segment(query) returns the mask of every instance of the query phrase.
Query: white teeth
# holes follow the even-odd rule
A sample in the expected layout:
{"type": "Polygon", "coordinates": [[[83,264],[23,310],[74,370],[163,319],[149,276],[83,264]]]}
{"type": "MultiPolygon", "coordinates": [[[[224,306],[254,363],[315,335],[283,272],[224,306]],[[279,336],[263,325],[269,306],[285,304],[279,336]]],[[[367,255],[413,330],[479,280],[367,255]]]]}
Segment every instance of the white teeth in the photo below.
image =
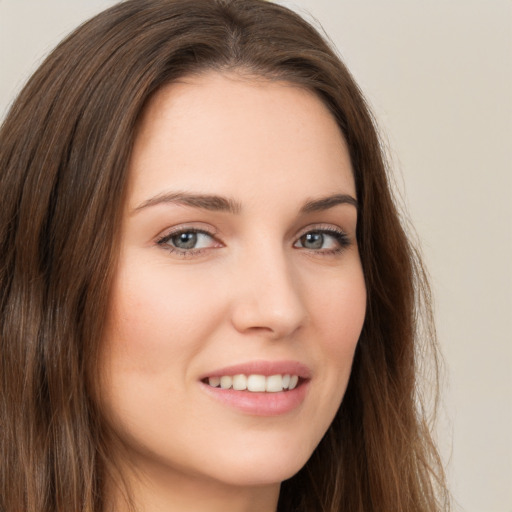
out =
{"type": "Polygon", "coordinates": [[[220,387],[223,389],[228,389],[232,387],[232,382],[233,380],[231,376],[222,376],[220,379],[220,387]]]}
{"type": "Polygon", "coordinates": [[[209,385],[213,387],[217,387],[220,385],[221,379],[220,377],[210,377],[208,380],[209,385]]]}
{"type": "Polygon", "coordinates": [[[247,382],[247,389],[252,392],[262,392],[266,391],[266,380],[265,376],[261,375],[249,375],[247,382]]]}
{"type": "Polygon", "coordinates": [[[272,375],[274,376],[269,376],[266,380],[266,391],[269,392],[279,392],[283,390],[283,379],[281,375],[272,375]]]}
{"type": "Polygon", "coordinates": [[[233,378],[233,389],[236,390],[246,390],[247,388],[247,377],[242,374],[238,374],[240,375],[235,375],[233,378]]]}
{"type": "Polygon", "coordinates": [[[246,390],[252,392],[281,392],[287,390],[294,390],[297,386],[300,378],[296,375],[291,375],[287,374],[283,375],[278,374],[266,377],[262,375],[250,375],[239,374],[232,376],[208,377],[208,384],[213,387],[220,387],[223,389],[233,389],[238,391],[242,391],[246,390]]]}

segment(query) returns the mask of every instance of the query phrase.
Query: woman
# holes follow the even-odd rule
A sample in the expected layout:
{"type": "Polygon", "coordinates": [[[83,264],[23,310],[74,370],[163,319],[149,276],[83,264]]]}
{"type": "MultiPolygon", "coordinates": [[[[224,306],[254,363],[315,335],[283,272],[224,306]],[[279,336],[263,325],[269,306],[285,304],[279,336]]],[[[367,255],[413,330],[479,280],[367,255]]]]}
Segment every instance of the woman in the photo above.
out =
{"type": "Polygon", "coordinates": [[[65,40],[36,72],[11,109],[1,131],[0,185],[3,198],[0,231],[2,464],[0,509],[4,512],[145,510],[418,511],[446,510],[448,505],[441,467],[426,424],[417,390],[418,310],[425,306],[427,347],[435,348],[428,309],[428,292],[420,264],[403,231],[389,189],[378,137],[363,98],[347,70],[313,28],[286,8],[258,0],[128,0],[97,16],[65,40]]]}

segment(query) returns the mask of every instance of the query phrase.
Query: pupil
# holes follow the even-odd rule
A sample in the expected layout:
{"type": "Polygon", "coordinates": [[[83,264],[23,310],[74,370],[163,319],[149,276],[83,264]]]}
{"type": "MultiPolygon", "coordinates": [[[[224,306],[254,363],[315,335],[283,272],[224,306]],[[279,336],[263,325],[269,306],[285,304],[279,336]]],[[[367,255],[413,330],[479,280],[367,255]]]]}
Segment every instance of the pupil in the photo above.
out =
{"type": "Polygon", "coordinates": [[[178,248],[183,249],[190,249],[194,248],[197,242],[197,234],[192,232],[188,232],[186,233],[182,233],[173,237],[172,241],[174,245],[178,248]]]}
{"type": "Polygon", "coordinates": [[[319,233],[308,233],[302,237],[302,243],[304,247],[311,249],[321,249],[323,245],[324,239],[323,234],[319,233]]]}

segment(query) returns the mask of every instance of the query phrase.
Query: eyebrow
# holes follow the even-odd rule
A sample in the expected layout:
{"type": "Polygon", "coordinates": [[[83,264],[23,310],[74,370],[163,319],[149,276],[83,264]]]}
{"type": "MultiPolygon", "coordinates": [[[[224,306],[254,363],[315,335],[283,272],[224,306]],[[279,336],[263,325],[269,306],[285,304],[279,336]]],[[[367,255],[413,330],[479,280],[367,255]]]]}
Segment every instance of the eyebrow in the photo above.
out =
{"type": "Polygon", "coordinates": [[[161,204],[169,203],[193,207],[213,211],[223,211],[235,214],[239,214],[242,209],[240,203],[232,199],[216,195],[188,193],[186,192],[177,192],[175,193],[166,193],[160,194],[145,201],[135,208],[133,212],[134,213],[142,209],[161,204]]]}
{"type": "Polygon", "coordinates": [[[348,204],[354,206],[357,210],[358,206],[358,202],[355,198],[348,194],[336,194],[330,196],[308,201],[304,204],[300,210],[301,213],[309,213],[327,210],[341,204],[348,204]]]}
{"type": "MultiPolygon", "coordinates": [[[[143,209],[156,205],[168,203],[194,207],[211,211],[217,211],[228,212],[234,214],[238,214],[242,211],[242,207],[240,203],[231,198],[216,195],[204,194],[199,194],[184,192],[176,192],[172,193],[163,193],[153,197],[145,201],[135,208],[131,213],[135,213],[143,209]]],[[[338,205],[344,204],[348,204],[358,208],[357,200],[349,194],[337,194],[316,199],[308,200],[300,209],[301,214],[323,211],[330,209],[338,205]]]]}

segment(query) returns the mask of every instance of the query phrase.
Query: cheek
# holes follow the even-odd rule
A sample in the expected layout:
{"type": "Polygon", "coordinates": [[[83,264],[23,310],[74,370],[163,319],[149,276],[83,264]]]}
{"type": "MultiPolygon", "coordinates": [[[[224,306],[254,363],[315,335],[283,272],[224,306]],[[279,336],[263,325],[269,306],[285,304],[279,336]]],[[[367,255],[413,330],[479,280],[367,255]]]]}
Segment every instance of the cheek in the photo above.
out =
{"type": "Polygon", "coordinates": [[[183,416],[190,416],[188,405],[191,378],[194,358],[202,351],[216,320],[220,315],[199,281],[190,274],[175,272],[161,261],[154,265],[144,264],[141,259],[131,256],[124,259],[118,270],[112,293],[111,308],[106,328],[101,357],[101,399],[103,411],[116,432],[138,449],[146,445],[150,446],[152,437],[160,443],[163,436],[160,429],[163,424],[170,430],[179,430],[179,424],[173,423],[183,416]]]}
{"type": "Polygon", "coordinates": [[[333,294],[333,299],[330,305],[326,303],[323,309],[325,317],[323,323],[327,332],[328,345],[332,351],[340,356],[337,360],[343,363],[347,354],[353,354],[361,333],[366,311],[366,293],[364,286],[351,288],[353,289],[333,294]]]}
{"type": "Polygon", "coordinates": [[[318,343],[316,354],[319,360],[319,367],[324,369],[326,378],[331,389],[331,396],[336,408],[341,401],[350,375],[355,350],[360,336],[366,313],[366,291],[363,273],[360,265],[356,262],[351,270],[338,276],[334,275],[323,282],[323,286],[311,286],[310,302],[310,311],[315,330],[318,334],[318,343]]]}
{"type": "Polygon", "coordinates": [[[210,327],[208,320],[213,321],[215,313],[215,305],[204,292],[200,278],[190,273],[171,272],[171,269],[162,268],[164,264],[154,265],[142,264],[135,260],[120,268],[114,287],[107,340],[111,350],[119,351],[116,361],[152,373],[169,371],[169,366],[184,367],[177,364],[188,359],[201,345],[205,338],[203,334],[210,327]],[[127,269],[137,269],[131,273],[127,269]]]}
{"type": "Polygon", "coordinates": [[[315,319],[315,325],[325,334],[321,337],[326,341],[326,348],[333,351],[343,353],[354,350],[361,332],[366,312],[366,291],[364,277],[360,266],[357,261],[349,270],[324,280],[323,286],[310,286],[313,291],[310,296],[310,308],[315,319]]]}

